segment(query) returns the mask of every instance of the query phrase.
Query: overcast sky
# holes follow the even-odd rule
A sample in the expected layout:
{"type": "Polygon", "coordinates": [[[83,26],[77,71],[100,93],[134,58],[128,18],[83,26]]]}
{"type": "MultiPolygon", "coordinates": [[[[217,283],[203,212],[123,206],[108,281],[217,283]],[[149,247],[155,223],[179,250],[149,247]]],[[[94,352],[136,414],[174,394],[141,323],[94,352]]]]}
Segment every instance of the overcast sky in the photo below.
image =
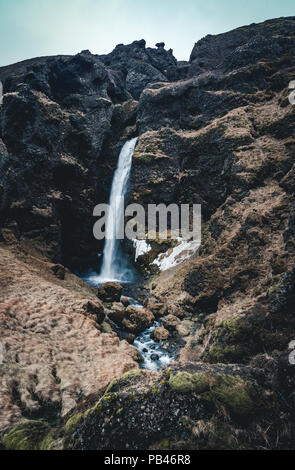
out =
{"type": "Polygon", "coordinates": [[[62,54],[74,54],[88,48],[92,53],[100,54],[109,52],[119,43],[127,44],[138,39],[145,39],[148,46],[154,46],[155,43],[165,41],[167,49],[172,48],[178,60],[188,60],[190,53],[195,42],[207,34],[215,34],[227,31],[236,27],[277,17],[295,15],[295,0],[0,0],[0,66],[38,56],[62,54]]]}

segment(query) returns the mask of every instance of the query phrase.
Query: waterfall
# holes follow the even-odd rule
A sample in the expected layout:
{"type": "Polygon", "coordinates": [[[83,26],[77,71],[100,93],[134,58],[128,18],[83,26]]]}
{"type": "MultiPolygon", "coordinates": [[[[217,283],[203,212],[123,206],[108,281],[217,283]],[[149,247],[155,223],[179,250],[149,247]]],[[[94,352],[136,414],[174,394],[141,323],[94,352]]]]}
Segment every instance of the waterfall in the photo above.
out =
{"type": "Polygon", "coordinates": [[[128,275],[127,261],[120,255],[120,241],[116,236],[120,231],[124,214],[124,199],[131,170],[133,155],[137,141],[137,137],[126,142],[123,147],[120,153],[117,166],[114,175],[110,195],[109,206],[111,209],[107,215],[105,233],[105,244],[103,254],[102,266],[99,278],[100,282],[115,281],[120,281],[129,280],[125,277],[128,275]]]}

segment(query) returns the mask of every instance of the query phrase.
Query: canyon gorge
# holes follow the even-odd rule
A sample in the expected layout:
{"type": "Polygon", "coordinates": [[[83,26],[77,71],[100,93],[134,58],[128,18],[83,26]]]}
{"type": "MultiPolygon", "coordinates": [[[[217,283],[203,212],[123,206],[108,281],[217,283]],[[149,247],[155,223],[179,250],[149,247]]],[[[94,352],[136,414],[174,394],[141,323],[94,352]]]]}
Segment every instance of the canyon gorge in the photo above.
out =
{"type": "Polygon", "coordinates": [[[289,100],[291,80],[295,80],[295,16],[241,27],[227,33],[206,36],[194,45],[189,61],[178,61],[161,41],[152,49],[142,40],[118,46],[108,55],[96,55],[87,50],[73,56],[38,57],[0,68],[0,79],[3,85],[3,101],[0,105],[0,338],[3,360],[0,366],[0,448],[44,450],[79,449],[294,449],[295,427],[295,366],[290,363],[290,343],[295,340],[295,119],[295,107],[289,100]],[[138,245],[123,241],[119,247],[135,278],[127,284],[114,268],[114,247],[93,237],[94,206],[109,201],[112,187],[126,198],[126,203],[149,204],[202,204],[202,241],[198,249],[179,240],[151,239],[138,245]],[[132,151],[129,168],[120,166],[120,157],[126,144],[132,151]],[[126,170],[124,186],[113,176],[126,170]]]}

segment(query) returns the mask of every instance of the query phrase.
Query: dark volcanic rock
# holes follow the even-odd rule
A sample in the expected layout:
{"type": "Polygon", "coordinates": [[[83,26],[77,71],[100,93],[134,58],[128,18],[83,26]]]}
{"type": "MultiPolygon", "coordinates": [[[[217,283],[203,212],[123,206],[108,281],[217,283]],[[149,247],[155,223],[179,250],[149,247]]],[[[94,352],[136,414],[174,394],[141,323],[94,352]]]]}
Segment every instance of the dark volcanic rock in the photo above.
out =
{"type": "Polygon", "coordinates": [[[294,314],[295,310],[295,267],[293,270],[283,274],[280,280],[280,284],[278,290],[276,291],[276,295],[272,303],[271,307],[271,311],[274,313],[282,312],[283,313],[289,313],[294,314]]]}
{"type": "MultiPolygon", "coordinates": [[[[274,419],[275,411],[274,403],[279,403],[279,385],[271,386],[266,375],[259,369],[237,366],[205,366],[200,364],[190,365],[185,368],[172,368],[171,372],[154,375],[132,371],[112,383],[105,394],[94,407],[81,416],[71,433],[66,444],[67,448],[100,450],[121,449],[155,449],[159,448],[172,449],[229,449],[239,448],[240,442],[229,438],[235,433],[244,441],[244,448],[259,448],[265,437],[257,424],[263,424],[265,417],[274,419]],[[276,395],[269,391],[272,387],[276,390],[276,395]]],[[[280,445],[290,445],[290,438],[283,434],[279,436],[280,445]]],[[[267,446],[271,447],[277,437],[273,436],[271,432],[267,431],[269,440],[267,446]]],[[[270,375],[275,376],[273,369],[270,375]]]]}
{"type": "Polygon", "coordinates": [[[148,83],[168,81],[167,75],[171,74],[177,67],[177,62],[171,51],[165,51],[164,46],[157,49],[145,48],[145,40],[135,41],[129,45],[118,45],[111,53],[101,57],[101,59],[108,68],[115,71],[121,79],[121,83],[125,86],[127,90],[135,99],[139,99],[141,93],[148,83]]]}
{"type": "Polygon", "coordinates": [[[216,69],[226,70],[231,70],[251,64],[263,59],[265,60],[278,58],[284,54],[289,54],[292,47],[294,47],[294,23],[295,17],[291,17],[265,21],[262,23],[241,27],[229,32],[217,35],[208,35],[196,43],[191,54],[190,59],[191,66],[189,74],[192,76],[205,71],[216,69]]]}

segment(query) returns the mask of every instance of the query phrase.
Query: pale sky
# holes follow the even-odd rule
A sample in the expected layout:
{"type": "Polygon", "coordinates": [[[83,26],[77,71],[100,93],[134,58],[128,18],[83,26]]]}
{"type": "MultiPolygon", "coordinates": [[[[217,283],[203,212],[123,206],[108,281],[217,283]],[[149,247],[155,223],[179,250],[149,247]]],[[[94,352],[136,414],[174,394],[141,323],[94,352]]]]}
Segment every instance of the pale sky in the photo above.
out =
{"type": "Polygon", "coordinates": [[[188,60],[194,43],[207,34],[217,34],[244,25],[282,16],[295,16],[294,0],[0,0],[0,37],[1,43],[0,66],[39,56],[62,54],[75,54],[84,49],[89,49],[92,53],[101,54],[110,52],[119,43],[127,44],[135,40],[146,39],[147,45],[153,47],[155,43],[164,41],[167,49],[172,48],[177,60],[188,60]]]}

